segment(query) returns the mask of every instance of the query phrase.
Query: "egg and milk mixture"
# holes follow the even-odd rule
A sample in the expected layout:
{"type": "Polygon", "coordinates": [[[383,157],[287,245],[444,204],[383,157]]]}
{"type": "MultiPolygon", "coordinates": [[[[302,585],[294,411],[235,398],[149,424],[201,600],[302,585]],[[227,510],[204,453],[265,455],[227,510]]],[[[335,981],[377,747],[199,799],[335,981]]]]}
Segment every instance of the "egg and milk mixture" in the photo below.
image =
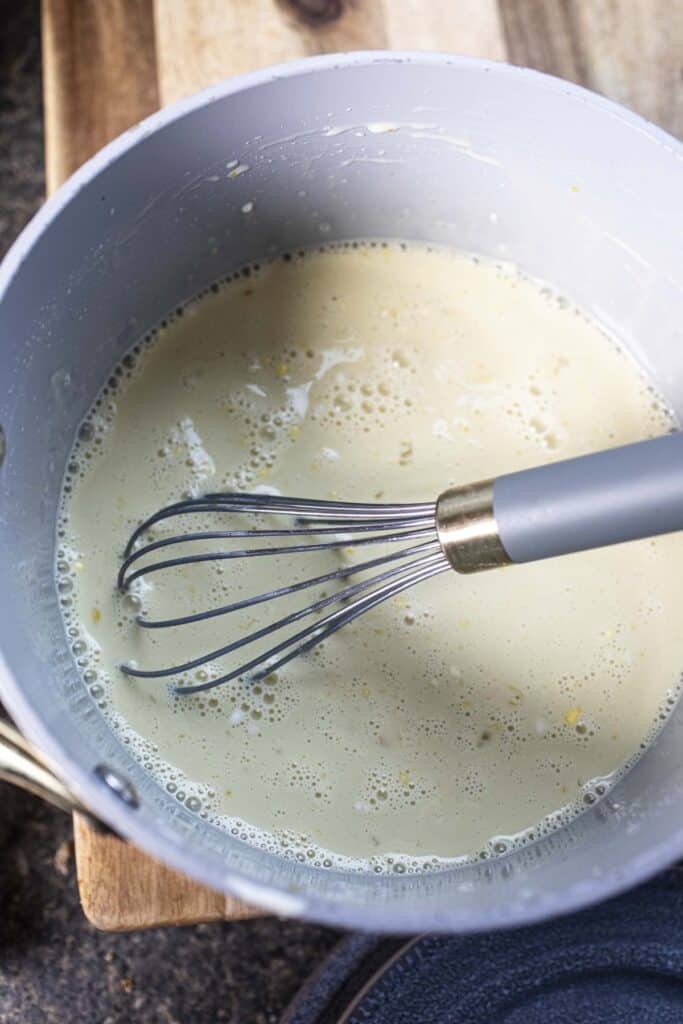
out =
{"type": "Polygon", "coordinates": [[[232,563],[206,563],[143,577],[123,596],[114,586],[126,540],[138,522],[179,497],[226,490],[383,502],[432,501],[446,487],[661,434],[673,428],[671,416],[633,363],[592,323],[555,294],[511,270],[453,252],[405,244],[343,245],[245,269],[180,310],[122,359],[81,428],[65,479],[56,575],[65,624],[85,685],[111,724],[146,768],[193,811],[256,844],[314,864],[403,871],[501,852],[555,827],[600,796],[649,741],[677,698],[683,656],[678,610],[683,602],[683,536],[670,536],[470,577],[443,574],[374,609],[315,650],[256,683],[246,678],[197,695],[177,696],[172,683],[204,682],[221,668],[210,664],[170,680],[128,678],[118,669],[122,661],[153,669],[188,661],[283,613],[264,604],[233,616],[169,630],[142,630],[134,618],[186,615],[335,567],[333,554],[305,561],[253,559],[247,574],[232,563]]]}

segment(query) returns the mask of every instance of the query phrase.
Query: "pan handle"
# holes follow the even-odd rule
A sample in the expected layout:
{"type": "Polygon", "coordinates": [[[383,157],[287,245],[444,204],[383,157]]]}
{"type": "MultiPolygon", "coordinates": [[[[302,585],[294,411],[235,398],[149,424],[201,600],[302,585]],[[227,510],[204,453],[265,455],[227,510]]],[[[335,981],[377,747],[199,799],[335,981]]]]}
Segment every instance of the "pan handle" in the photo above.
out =
{"type": "Polygon", "coordinates": [[[78,812],[85,815],[98,830],[107,829],[81,802],[55,774],[37,749],[19,733],[17,729],[6,722],[0,720],[0,779],[15,785],[39,797],[66,812],[78,812]]]}

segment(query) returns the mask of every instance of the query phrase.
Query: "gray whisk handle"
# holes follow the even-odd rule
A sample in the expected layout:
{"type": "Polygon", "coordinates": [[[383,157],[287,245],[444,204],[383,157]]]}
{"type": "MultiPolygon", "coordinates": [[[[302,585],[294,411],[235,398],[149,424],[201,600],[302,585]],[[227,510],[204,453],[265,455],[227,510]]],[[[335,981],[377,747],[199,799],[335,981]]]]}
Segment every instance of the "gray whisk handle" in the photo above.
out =
{"type": "Polygon", "coordinates": [[[493,507],[502,545],[513,563],[522,563],[667,533],[683,529],[683,433],[675,433],[658,438],[499,477],[493,486],[493,507]]]}
{"type": "Polygon", "coordinates": [[[662,437],[506,475],[467,486],[451,488],[439,497],[436,508],[436,528],[444,552],[457,572],[475,572],[512,563],[524,563],[642,538],[683,530],[683,433],[677,432],[662,437]]]}

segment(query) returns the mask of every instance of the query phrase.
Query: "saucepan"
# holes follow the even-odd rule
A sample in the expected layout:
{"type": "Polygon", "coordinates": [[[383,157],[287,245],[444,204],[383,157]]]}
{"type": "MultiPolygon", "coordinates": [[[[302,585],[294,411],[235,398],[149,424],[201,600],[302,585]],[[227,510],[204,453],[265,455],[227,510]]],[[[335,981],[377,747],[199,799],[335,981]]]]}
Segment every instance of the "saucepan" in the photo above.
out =
{"type": "MultiPolygon", "coordinates": [[[[385,931],[468,931],[524,923],[579,907],[634,884],[683,855],[683,709],[677,708],[653,745],[607,796],[554,834],[498,859],[423,875],[375,875],[314,868],[256,849],[204,822],[150,777],[108,727],[80,679],[63,632],[53,577],[56,513],[63,468],[79,422],[111,369],[127,348],[171,310],[232,269],[290,248],[358,237],[428,240],[516,264],[529,274],[547,280],[621,340],[679,416],[683,411],[683,176],[683,146],[622,107],[565,82],[506,65],[439,54],[359,53],[304,60],[226,81],[155,115],[123,135],[86,164],[40,211],[12,248],[0,270],[0,566],[0,696],[25,736],[5,755],[5,774],[22,775],[32,761],[34,788],[51,787],[51,797],[65,807],[77,803],[129,841],[202,883],[273,911],[340,926],[385,931]]],[[[458,801],[458,778],[453,779],[451,800],[458,801]]]]}

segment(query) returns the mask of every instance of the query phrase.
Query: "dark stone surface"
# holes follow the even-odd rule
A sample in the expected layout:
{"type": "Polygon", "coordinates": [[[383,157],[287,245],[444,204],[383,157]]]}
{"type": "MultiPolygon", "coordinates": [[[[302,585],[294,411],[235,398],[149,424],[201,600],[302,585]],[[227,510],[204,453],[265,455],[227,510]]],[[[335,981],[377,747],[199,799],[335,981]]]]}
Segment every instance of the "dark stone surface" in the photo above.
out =
{"type": "Polygon", "coordinates": [[[42,202],[44,191],[42,107],[40,63],[39,0],[0,0],[0,257],[4,253],[18,233],[42,202]]]}
{"type": "MultiPolygon", "coordinates": [[[[223,1021],[233,1024],[269,1024],[276,1021],[297,988],[338,937],[331,930],[268,918],[247,922],[227,923],[117,935],[99,933],[84,920],[78,901],[69,818],[12,788],[0,784],[0,1024],[206,1024],[223,1021]]],[[[39,0],[0,0],[0,257],[40,204],[44,193],[39,24],[39,0]]]]}
{"type": "MultiPolygon", "coordinates": [[[[164,1024],[273,1024],[316,963],[335,943],[336,934],[327,929],[269,918],[245,922],[225,923],[124,934],[97,933],[84,919],[78,903],[69,818],[29,797],[14,799],[10,828],[0,855],[0,1021],[4,1024],[164,1024]]],[[[7,815],[4,788],[0,796],[3,817],[7,815]]]]}

